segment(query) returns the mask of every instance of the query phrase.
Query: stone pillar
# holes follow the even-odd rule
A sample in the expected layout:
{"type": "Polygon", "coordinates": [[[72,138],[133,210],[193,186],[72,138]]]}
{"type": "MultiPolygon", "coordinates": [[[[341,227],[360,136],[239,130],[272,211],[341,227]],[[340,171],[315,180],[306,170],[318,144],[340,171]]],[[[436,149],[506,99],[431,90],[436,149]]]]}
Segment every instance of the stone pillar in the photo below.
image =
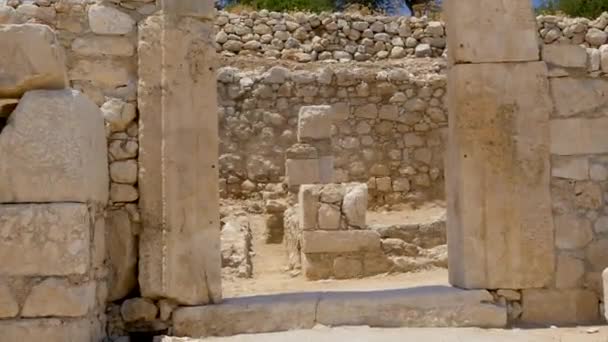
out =
{"type": "Polygon", "coordinates": [[[142,296],[152,298],[168,298],[187,306],[221,301],[221,275],[218,171],[218,132],[213,21],[214,12],[212,1],[180,0],[167,0],[162,2],[161,16],[148,18],[140,28],[139,55],[140,166],[140,203],[143,226],[140,243],[139,280],[142,296]]]}
{"type": "Polygon", "coordinates": [[[539,59],[535,20],[529,0],[495,1],[480,0],[464,1],[446,1],[449,58],[450,66],[448,75],[449,139],[446,171],[448,207],[449,277],[452,285],[465,288],[516,289],[547,287],[551,285],[554,275],[554,231],[551,208],[549,150],[549,118],[552,107],[548,89],[547,68],[539,59]]]}
{"type": "Polygon", "coordinates": [[[297,137],[298,143],[289,148],[286,152],[286,175],[288,186],[294,190],[300,185],[305,184],[323,184],[332,183],[334,176],[334,161],[331,148],[331,125],[332,119],[335,115],[333,106],[321,105],[319,106],[305,106],[301,107],[298,118],[298,132],[297,137]]]}

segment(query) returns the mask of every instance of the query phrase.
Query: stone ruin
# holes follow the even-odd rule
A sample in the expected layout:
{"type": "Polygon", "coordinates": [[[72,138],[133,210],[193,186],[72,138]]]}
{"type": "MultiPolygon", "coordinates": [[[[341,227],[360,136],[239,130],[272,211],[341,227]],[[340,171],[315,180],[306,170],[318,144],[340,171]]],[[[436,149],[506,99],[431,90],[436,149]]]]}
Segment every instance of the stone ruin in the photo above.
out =
{"type": "MultiPolygon", "coordinates": [[[[598,321],[603,303],[602,272],[607,266],[608,156],[605,79],[606,23],[541,17],[538,29],[527,0],[519,0],[505,8],[500,1],[446,2],[448,65],[446,169],[448,267],[452,287],[426,287],[383,292],[294,294],[222,300],[222,264],[230,269],[250,247],[224,235],[229,247],[222,253],[220,229],[247,235],[246,223],[219,214],[220,178],[218,98],[216,42],[211,1],[162,1],[158,5],[150,1],[77,2],[0,2],[0,154],[0,300],[0,330],[7,341],[111,341],[126,334],[200,336],[273,331],[326,325],[507,327],[511,323],[576,324],[598,321]]],[[[397,95],[389,74],[381,73],[371,94],[353,74],[337,71],[325,85],[341,85],[349,105],[303,108],[295,147],[286,151],[287,183],[298,188],[298,203],[267,202],[266,211],[284,222],[283,239],[289,248],[290,262],[311,278],[346,278],[372,274],[413,262],[391,254],[411,247],[391,238],[392,227],[377,229],[365,223],[366,192],[381,188],[407,195],[411,178],[439,173],[426,165],[413,173],[375,172],[373,187],[344,177],[335,184],[340,155],[333,154],[329,121],[358,115],[399,135],[428,166],[436,156],[429,139],[419,139],[435,118],[440,127],[440,103],[445,91],[423,85],[409,96],[407,89],[392,102],[376,105],[397,95]],[[416,121],[400,126],[395,121],[411,112],[421,114],[416,121]],[[347,97],[357,92],[372,103],[347,97]],[[417,101],[416,93],[429,101],[417,101]]],[[[298,101],[311,104],[315,96],[306,73],[296,73],[298,101]]],[[[282,87],[277,84],[252,90],[263,97],[282,87]]],[[[223,87],[242,95],[229,78],[220,80],[223,87]]],[[[268,240],[279,240],[281,229],[269,229],[268,240]]],[[[238,83],[249,91],[254,84],[241,78],[238,83]]],[[[284,125],[284,120],[269,114],[269,121],[284,125]]],[[[307,43],[306,25],[297,34],[307,43]]],[[[395,85],[408,87],[408,74],[395,85]]],[[[236,267],[234,272],[247,274],[252,269],[236,267]]],[[[417,235],[401,227],[400,236],[417,235]]],[[[390,53],[386,43],[377,56],[390,53]]],[[[371,130],[361,123],[364,136],[371,130]]],[[[318,22],[331,27],[332,20],[318,22]]]]}

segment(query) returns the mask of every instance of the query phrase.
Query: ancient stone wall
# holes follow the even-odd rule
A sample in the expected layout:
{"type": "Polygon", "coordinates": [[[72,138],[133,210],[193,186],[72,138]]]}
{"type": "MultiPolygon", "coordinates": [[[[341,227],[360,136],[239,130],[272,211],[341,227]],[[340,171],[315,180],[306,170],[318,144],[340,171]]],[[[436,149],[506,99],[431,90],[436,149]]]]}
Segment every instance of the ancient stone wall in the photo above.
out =
{"type": "Polygon", "coordinates": [[[225,66],[218,72],[218,89],[220,109],[220,186],[223,195],[240,196],[263,191],[267,183],[281,182],[285,174],[285,152],[296,140],[298,112],[303,105],[332,105],[335,110],[332,133],[332,144],[336,182],[360,181],[369,183],[372,204],[399,203],[406,199],[426,199],[441,196],[443,180],[443,145],[442,130],[447,124],[445,97],[445,62],[435,61],[373,66],[331,65],[316,65],[311,69],[296,70],[281,66],[267,67],[251,70],[225,66]]]}

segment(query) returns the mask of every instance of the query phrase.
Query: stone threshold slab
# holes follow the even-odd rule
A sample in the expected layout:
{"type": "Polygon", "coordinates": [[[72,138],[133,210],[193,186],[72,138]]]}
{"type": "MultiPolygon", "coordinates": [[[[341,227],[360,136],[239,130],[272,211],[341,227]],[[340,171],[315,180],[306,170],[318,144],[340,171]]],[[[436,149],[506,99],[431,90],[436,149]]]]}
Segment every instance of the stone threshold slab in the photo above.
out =
{"type": "Polygon", "coordinates": [[[226,299],[222,304],[180,308],[173,313],[174,335],[190,337],[227,336],[239,334],[271,332],[313,328],[317,324],[329,326],[346,326],[365,325],[373,327],[467,327],[500,328],[507,326],[507,315],[506,308],[493,304],[491,294],[484,290],[465,290],[444,286],[426,286],[405,289],[355,292],[318,292],[270,295],[226,299]]]}

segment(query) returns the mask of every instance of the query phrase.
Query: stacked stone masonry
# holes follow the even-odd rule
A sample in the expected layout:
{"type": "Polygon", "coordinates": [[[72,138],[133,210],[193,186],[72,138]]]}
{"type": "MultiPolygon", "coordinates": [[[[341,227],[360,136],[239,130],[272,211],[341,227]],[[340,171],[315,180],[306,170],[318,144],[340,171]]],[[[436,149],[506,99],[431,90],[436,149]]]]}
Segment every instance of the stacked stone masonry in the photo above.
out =
{"type": "Polygon", "coordinates": [[[366,183],[343,183],[341,184],[309,185],[300,186],[297,205],[288,209],[285,213],[285,245],[287,250],[289,267],[293,269],[301,268],[308,279],[323,279],[332,278],[341,279],[356,278],[388,272],[409,272],[431,267],[443,267],[447,265],[445,221],[439,221],[423,226],[367,226],[366,217],[368,196],[366,183]]]}
{"type": "Polygon", "coordinates": [[[105,306],[108,296],[107,284],[105,207],[109,196],[109,182],[106,140],[103,117],[100,109],[80,92],[69,88],[65,58],[55,33],[48,26],[36,24],[0,25],[0,49],[3,62],[9,66],[0,70],[0,102],[11,104],[8,118],[0,133],[0,153],[4,161],[0,167],[0,260],[0,329],[3,339],[10,341],[30,341],[42,339],[52,342],[67,341],[97,341],[105,336],[105,306]]]}

